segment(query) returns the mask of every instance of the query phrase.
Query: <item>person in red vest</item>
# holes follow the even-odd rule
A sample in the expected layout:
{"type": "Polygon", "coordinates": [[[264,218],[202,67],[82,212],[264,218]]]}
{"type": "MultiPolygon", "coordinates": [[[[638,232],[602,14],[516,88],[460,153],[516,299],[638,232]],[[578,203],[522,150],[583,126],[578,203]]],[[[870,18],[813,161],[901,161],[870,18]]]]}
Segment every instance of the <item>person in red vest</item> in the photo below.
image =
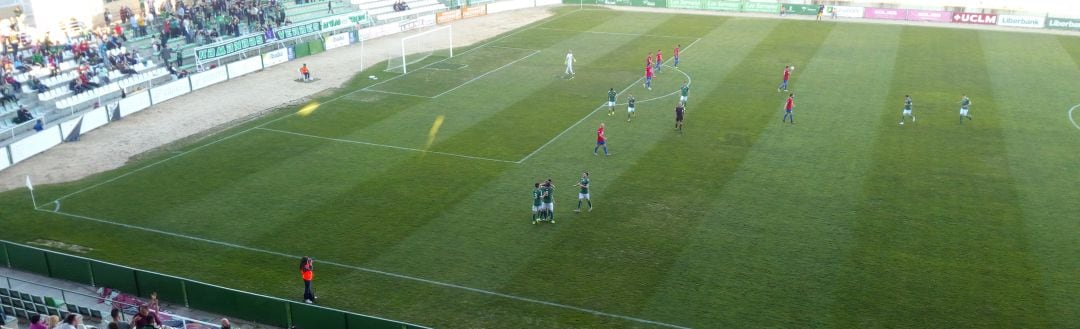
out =
{"type": "Polygon", "coordinates": [[[313,259],[307,256],[302,256],[300,264],[300,270],[305,289],[304,292],[304,299],[305,303],[313,303],[317,298],[314,294],[311,281],[313,280],[313,259]]]}
{"type": "Polygon", "coordinates": [[[305,62],[299,70],[301,74],[304,81],[311,81],[310,74],[310,72],[305,62]]]}

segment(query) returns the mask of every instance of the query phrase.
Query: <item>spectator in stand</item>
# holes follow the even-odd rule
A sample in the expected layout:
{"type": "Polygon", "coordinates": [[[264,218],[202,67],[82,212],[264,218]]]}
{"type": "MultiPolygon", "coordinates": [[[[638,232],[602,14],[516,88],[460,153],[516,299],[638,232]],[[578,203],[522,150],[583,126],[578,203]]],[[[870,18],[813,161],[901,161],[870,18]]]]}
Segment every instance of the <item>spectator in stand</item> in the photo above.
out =
{"type": "Polygon", "coordinates": [[[46,325],[47,323],[47,329],[54,329],[58,327],[60,323],[60,317],[56,315],[52,315],[47,318],[46,325]]]}
{"type": "Polygon", "coordinates": [[[131,323],[131,327],[138,329],[142,329],[145,327],[158,328],[161,324],[157,317],[150,314],[149,309],[146,305],[143,305],[138,307],[138,313],[132,318],[131,323]]]}
{"type": "Polygon", "coordinates": [[[15,124],[19,124],[33,120],[33,116],[29,111],[29,110],[24,107],[22,107],[18,110],[17,115],[15,119],[15,124]]]}
{"type": "Polygon", "coordinates": [[[44,122],[40,119],[37,119],[33,127],[34,130],[39,132],[43,130],[44,130],[43,123],[44,122]]]}
{"type": "Polygon", "coordinates": [[[0,105],[7,103],[18,103],[17,97],[10,91],[10,87],[4,87],[0,89],[0,105]]]}
{"type": "Polygon", "coordinates": [[[222,318],[220,322],[220,329],[231,329],[231,325],[228,319],[226,318],[222,318]]]}
{"type": "Polygon", "coordinates": [[[10,75],[6,75],[4,78],[4,82],[11,85],[14,89],[16,93],[21,92],[22,84],[23,83],[18,82],[15,78],[10,75]]]}
{"type": "Polygon", "coordinates": [[[110,320],[109,328],[114,328],[111,326],[115,325],[117,327],[114,329],[131,329],[131,324],[121,321],[120,314],[120,309],[116,308],[113,308],[110,313],[110,317],[109,322],[110,320]]]}
{"type": "Polygon", "coordinates": [[[78,329],[83,328],[81,321],[81,316],[77,314],[71,313],[66,316],[66,317],[62,323],[57,329],[78,329]]]}
{"type": "Polygon", "coordinates": [[[29,329],[47,329],[45,322],[40,315],[36,314],[35,314],[30,317],[29,321],[30,321],[29,329]]]}
{"type": "Polygon", "coordinates": [[[30,82],[30,88],[34,90],[38,93],[43,93],[49,90],[49,87],[40,81],[37,76],[32,76],[30,82]]]}

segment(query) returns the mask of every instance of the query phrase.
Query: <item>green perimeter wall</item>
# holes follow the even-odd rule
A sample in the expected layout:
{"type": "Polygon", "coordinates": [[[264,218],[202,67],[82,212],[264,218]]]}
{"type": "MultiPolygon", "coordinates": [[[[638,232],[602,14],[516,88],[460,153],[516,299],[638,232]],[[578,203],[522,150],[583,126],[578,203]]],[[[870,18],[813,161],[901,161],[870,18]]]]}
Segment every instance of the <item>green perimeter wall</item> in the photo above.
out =
{"type": "MultiPolygon", "coordinates": [[[[14,269],[99,287],[108,287],[126,293],[146,298],[153,292],[157,292],[160,299],[173,303],[234,318],[285,328],[294,325],[304,328],[338,328],[349,329],[368,328],[423,329],[427,327],[390,320],[236,290],[182,278],[137,269],[6,241],[0,241],[0,265],[14,269]]],[[[302,44],[318,43],[317,51],[323,51],[321,39],[302,44]]]]}
{"type": "MultiPolygon", "coordinates": [[[[771,13],[780,13],[780,3],[757,2],[736,0],[576,0],[563,0],[563,4],[610,5],[687,9],[742,12],[771,13]]],[[[811,5],[786,5],[789,13],[795,14],[816,15],[817,6],[811,5]]]]}

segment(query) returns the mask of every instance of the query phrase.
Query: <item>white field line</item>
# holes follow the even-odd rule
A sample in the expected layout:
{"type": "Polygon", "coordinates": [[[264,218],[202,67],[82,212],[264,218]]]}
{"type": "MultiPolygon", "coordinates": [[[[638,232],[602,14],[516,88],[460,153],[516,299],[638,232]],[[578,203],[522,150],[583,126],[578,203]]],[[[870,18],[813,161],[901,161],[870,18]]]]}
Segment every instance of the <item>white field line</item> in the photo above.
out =
{"type": "Polygon", "coordinates": [[[1073,111],[1080,107],[1080,103],[1070,109],[1068,112],[1068,117],[1071,123],[1078,129],[1080,129],[1080,124],[1076,124],[1078,123],[1073,119],[1073,111]]]}
{"type": "MultiPolygon", "coordinates": [[[[531,27],[524,28],[510,33],[504,36],[495,39],[460,53],[459,56],[469,53],[478,49],[484,48],[496,42],[498,42],[509,37],[525,31],[537,28],[542,24],[541,22],[557,17],[562,17],[560,16],[551,16],[549,17],[537,22],[531,27]]],[[[400,74],[358,90],[353,93],[361,91],[395,80],[408,74],[400,74]]],[[[444,59],[433,62],[413,70],[415,71],[420,70],[453,58],[452,56],[444,59]]],[[[575,11],[565,14],[568,15],[577,11],[575,11]]]]}
{"type": "MultiPolygon", "coordinates": [[[[136,169],[100,183],[81,189],[63,196],[55,200],[56,201],[70,197],[112,182],[138,172],[168,161],[184,156],[192,152],[248,132],[267,125],[296,115],[295,112],[280,117],[273,120],[245,130],[222,138],[170,157],[136,169]]],[[[550,16],[534,23],[531,27],[527,27],[510,33],[468,50],[461,53],[464,54],[485,47],[519,33],[536,28],[543,23],[542,22],[569,15],[580,11],[580,9],[562,15],[550,16]]],[[[373,85],[367,87],[355,90],[351,92],[337,96],[322,103],[324,104],[330,103],[345,97],[363,91],[373,85]]],[[[227,129],[233,128],[261,118],[259,115],[248,120],[239,123],[227,129]]],[[[388,81],[404,75],[404,74],[379,82],[384,83],[388,81]]],[[[430,66],[439,62],[428,64],[430,66]]]]}
{"type": "MultiPolygon", "coordinates": [[[[517,163],[521,163],[527,160],[551,144],[563,135],[590,117],[602,108],[606,106],[605,102],[587,114],[582,118],[555,136],[547,142],[523,158],[517,161],[517,163]]],[[[645,77],[641,77],[618,93],[617,95],[620,95],[634,86],[645,77]]],[[[693,42],[683,49],[683,52],[687,51],[699,41],[702,39],[698,38],[693,42]]]]}
{"type": "Polygon", "coordinates": [[[540,53],[540,50],[534,50],[533,52],[526,56],[513,61],[506,64],[495,69],[475,77],[455,87],[434,96],[433,98],[437,98],[458,89],[471,83],[490,74],[503,69],[528,58],[540,53]]]}
{"type": "Polygon", "coordinates": [[[445,152],[435,151],[405,147],[367,142],[343,139],[326,137],[306,134],[284,130],[259,127],[255,129],[304,137],[332,141],[364,145],[378,147],[388,148],[400,150],[434,154],[447,156],[464,158],[476,160],[480,160],[507,163],[516,164],[517,162],[513,161],[489,158],[465,155],[445,152]]]}
{"type": "Polygon", "coordinates": [[[374,89],[363,89],[363,91],[368,92],[380,93],[397,95],[414,97],[431,99],[434,98],[433,96],[417,95],[416,94],[404,93],[389,91],[374,89]]]}
{"type": "MultiPolygon", "coordinates": [[[[640,323],[679,329],[690,329],[683,326],[606,312],[575,306],[524,297],[450,283],[358,266],[345,264],[323,259],[319,259],[320,264],[324,264],[352,270],[360,271],[442,287],[463,290],[475,293],[570,310],[601,316],[625,320],[640,323]]],[[[300,255],[295,255],[204,238],[150,228],[64,212],[43,210],[38,209],[41,211],[88,221],[118,226],[129,229],[154,233],[237,249],[295,259],[300,258],[300,255]]]]}
{"type": "Polygon", "coordinates": [[[671,38],[682,38],[686,39],[693,38],[698,38],[693,36],[684,36],[662,35],[645,34],[633,33],[609,32],[599,31],[588,31],[568,29],[555,28],[541,27],[536,27],[536,29],[541,30],[545,30],[567,32],[594,34],[611,35],[623,36],[646,37],[671,38]]]}

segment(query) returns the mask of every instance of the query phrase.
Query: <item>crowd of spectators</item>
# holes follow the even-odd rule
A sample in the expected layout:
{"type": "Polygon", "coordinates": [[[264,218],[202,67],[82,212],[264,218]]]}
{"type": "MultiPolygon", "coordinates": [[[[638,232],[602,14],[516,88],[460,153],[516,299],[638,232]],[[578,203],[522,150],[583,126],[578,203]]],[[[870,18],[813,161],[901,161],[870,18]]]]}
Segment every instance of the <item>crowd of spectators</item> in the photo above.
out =
{"type": "Polygon", "coordinates": [[[163,0],[147,0],[141,3],[140,11],[146,16],[135,15],[136,22],[131,26],[149,26],[150,31],[157,34],[159,45],[166,45],[171,38],[184,38],[187,43],[208,44],[227,36],[236,37],[246,32],[260,31],[274,27],[279,27],[288,23],[284,9],[277,0],[177,0],[173,1],[163,0]],[[248,27],[247,31],[243,31],[240,23],[245,23],[248,27]]]}

